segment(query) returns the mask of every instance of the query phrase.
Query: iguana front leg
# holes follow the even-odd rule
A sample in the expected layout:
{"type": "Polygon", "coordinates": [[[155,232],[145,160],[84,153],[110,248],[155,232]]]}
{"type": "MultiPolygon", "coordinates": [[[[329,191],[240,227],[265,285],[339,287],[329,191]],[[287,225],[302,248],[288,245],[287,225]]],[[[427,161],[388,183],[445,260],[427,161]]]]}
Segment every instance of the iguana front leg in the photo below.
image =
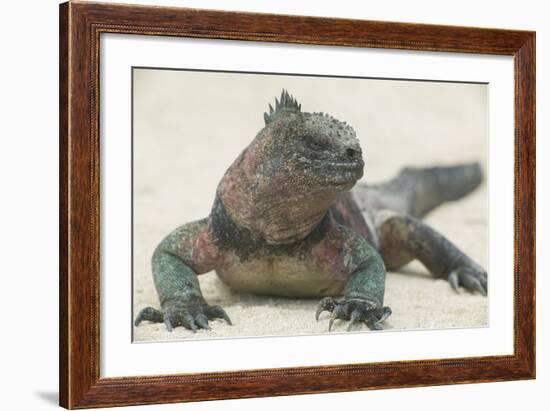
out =
{"type": "Polygon", "coordinates": [[[162,311],[149,306],[140,311],[135,320],[135,327],[145,320],[156,322],[164,322],[169,331],[178,326],[183,326],[194,331],[199,328],[208,329],[209,319],[220,318],[231,324],[229,317],[221,307],[207,304],[202,294],[198,280],[196,275],[210,271],[216,266],[219,256],[218,250],[211,238],[207,218],[180,227],[167,236],[156,249],[152,258],[152,268],[154,281],[159,298],[162,311]]]}
{"type": "Polygon", "coordinates": [[[381,330],[383,321],[391,315],[391,308],[383,306],[385,289],[385,278],[386,270],[382,258],[374,248],[365,240],[357,234],[352,234],[353,238],[351,245],[342,249],[344,261],[349,261],[355,268],[348,277],[345,286],[343,299],[337,299],[333,297],[326,297],[321,300],[316,311],[316,319],[319,320],[320,314],[324,311],[332,312],[329,323],[329,332],[335,320],[342,320],[349,321],[347,330],[350,331],[355,324],[364,323],[372,330],[381,330]]]}

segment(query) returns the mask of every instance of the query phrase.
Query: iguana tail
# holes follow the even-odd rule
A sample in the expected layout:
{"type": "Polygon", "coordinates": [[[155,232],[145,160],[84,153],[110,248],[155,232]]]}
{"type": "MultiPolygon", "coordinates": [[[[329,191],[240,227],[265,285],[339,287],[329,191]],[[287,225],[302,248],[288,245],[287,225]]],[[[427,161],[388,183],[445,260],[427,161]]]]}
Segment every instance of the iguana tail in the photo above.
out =
{"type": "Polygon", "coordinates": [[[385,183],[378,185],[358,184],[353,190],[353,194],[361,209],[374,211],[385,208],[416,217],[421,218],[438,206],[445,202],[457,200],[468,194],[481,184],[483,177],[480,164],[475,162],[452,166],[441,166],[426,168],[413,168],[409,167],[403,168],[395,178],[385,183]]]}

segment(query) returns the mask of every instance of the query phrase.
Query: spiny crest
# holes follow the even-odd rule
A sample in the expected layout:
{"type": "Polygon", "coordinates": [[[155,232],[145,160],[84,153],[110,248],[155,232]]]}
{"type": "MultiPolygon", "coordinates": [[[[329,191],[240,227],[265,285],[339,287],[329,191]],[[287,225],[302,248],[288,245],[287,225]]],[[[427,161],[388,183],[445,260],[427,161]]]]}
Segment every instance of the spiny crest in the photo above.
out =
{"type": "Polygon", "coordinates": [[[301,104],[298,103],[297,100],[284,89],[283,89],[280,97],[280,101],[275,98],[275,110],[270,103],[269,106],[269,113],[264,113],[264,120],[266,125],[272,121],[279,114],[283,112],[290,112],[299,113],[301,110],[301,104]]]}

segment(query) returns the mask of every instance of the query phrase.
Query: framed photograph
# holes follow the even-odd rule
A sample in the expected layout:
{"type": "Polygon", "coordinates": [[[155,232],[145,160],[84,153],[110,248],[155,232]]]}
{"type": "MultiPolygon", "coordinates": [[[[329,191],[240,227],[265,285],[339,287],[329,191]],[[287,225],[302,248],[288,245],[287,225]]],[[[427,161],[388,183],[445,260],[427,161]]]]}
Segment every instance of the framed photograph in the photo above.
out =
{"type": "Polygon", "coordinates": [[[60,404],[68,409],[527,379],[535,377],[535,32],[216,11],[179,8],[70,2],[60,5],[60,404]]]}

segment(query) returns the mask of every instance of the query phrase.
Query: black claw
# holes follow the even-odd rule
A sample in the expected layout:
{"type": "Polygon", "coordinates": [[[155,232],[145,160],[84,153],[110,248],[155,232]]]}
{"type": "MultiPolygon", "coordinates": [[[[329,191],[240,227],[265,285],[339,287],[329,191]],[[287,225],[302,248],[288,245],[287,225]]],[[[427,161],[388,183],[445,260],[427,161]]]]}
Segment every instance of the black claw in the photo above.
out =
{"type": "Polygon", "coordinates": [[[350,321],[346,330],[350,331],[355,324],[364,322],[370,329],[377,330],[382,329],[381,323],[390,316],[392,311],[389,307],[377,307],[374,303],[364,300],[356,298],[339,302],[331,297],[325,297],[320,302],[316,312],[316,318],[318,321],[320,313],[327,311],[331,312],[329,323],[328,332],[332,331],[335,320],[341,320],[350,321]]]}
{"type": "Polygon", "coordinates": [[[196,316],[195,321],[195,322],[199,329],[200,328],[209,330],[210,328],[208,323],[208,319],[204,314],[200,314],[196,316]]]}
{"type": "Polygon", "coordinates": [[[173,326],[170,317],[169,313],[168,315],[165,315],[164,319],[164,323],[168,331],[171,332],[173,331],[173,326]]]}
{"type": "Polygon", "coordinates": [[[448,275],[448,280],[452,288],[457,292],[460,285],[467,290],[472,293],[479,292],[482,296],[487,296],[487,272],[481,269],[474,264],[472,265],[467,265],[457,268],[448,275]]]}
{"type": "Polygon", "coordinates": [[[458,274],[454,271],[449,274],[448,279],[449,282],[454,291],[457,293],[459,292],[458,288],[459,286],[459,279],[458,274]]]}
{"type": "Polygon", "coordinates": [[[333,324],[336,319],[337,318],[335,313],[333,313],[330,318],[328,330],[330,332],[332,329],[333,324]]]}
{"type": "Polygon", "coordinates": [[[160,311],[152,307],[146,307],[140,311],[136,317],[134,324],[136,327],[143,321],[149,321],[157,323],[164,321],[164,314],[160,311]]]}
{"type": "Polygon", "coordinates": [[[223,317],[223,318],[226,322],[228,325],[232,326],[232,322],[229,316],[224,312],[223,317]]]}
{"type": "Polygon", "coordinates": [[[187,316],[186,316],[185,320],[187,324],[188,328],[194,332],[196,332],[197,328],[198,328],[196,323],[195,322],[194,318],[190,315],[189,315],[187,316]]]}
{"type": "Polygon", "coordinates": [[[483,286],[483,291],[484,295],[487,295],[487,275],[484,271],[480,277],[479,280],[481,284],[482,288],[483,286]]]}
{"type": "Polygon", "coordinates": [[[486,290],[483,286],[479,280],[475,279],[474,282],[474,290],[479,292],[481,295],[486,296],[487,294],[486,290]]]}
{"type": "Polygon", "coordinates": [[[206,310],[209,319],[214,318],[220,318],[224,320],[228,325],[232,325],[230,318],[222,307],[215,305],[216,306],[211,306],[206,310]]]}
{"type": "Polygon", "coordinates": [[[487,291],[487,279],[482,277],[483,278],[479,278],[481,279],[479,280],[485,291],[486,293],[487,291]]]}
{"type": "Polygon", "coordinates": [[[325,312],[325,310],[322,306],[318,306],[318,307],[315,314],[315,318],[318,323],[320,315],[324,310],[325,312]]]}
{"type": "Polygon", "coordinates": [[[382,313],[381,317],[377,320],[377,324],[379,324],[386,320],[392,313],[392,312],[391,308],[386,306],[387,307],[383,307],[382,313]]]}
{"type": "Polygon", "coordinates": [[[210,306],[204,300],[194,301],[172,300],[163,305],[164,313],[152,308],[146,310],[142,310],[143,314],[138,315],[136,323],[143,320],[145,318],[155,320],[165,323],[167,329],[170,331],[177,327],[182,326],[194,332],[199,329],[203,329],[210,330],[209,321],[215,318],[220,318],[226,321],[228,325],[232,325],[231,321],[224,309],[217,305],[210,306]]]}
{"type": "Polygon", "coordinates": [[[372,323],[370,322],[366,322],[367,325],[370,330],[377,331],[383,330],[383,328],[381,324],[377,322],[372,323]]]}
{"type": "Polygon", "coordinates": [[[348,323],[347,331],[350,331],[356,323],[360,323],[364,314],[358,307],[357,309],[356,309],[352,312],[349,324],[348,323]]]}
{"type": "Polygon", "coordinates": [[[315,315],[316,321],[319,321],[320,314],[324,311],[326,311],[333,312],[336,306],[337,306],[337,302],[331,297],[325,297],[320,301],[315,315]]]}
{"type": "Polygon", "coordinates": [[[470,274],[468,274],[463,277],[463,284],[466,289],[470,292],[473,293],[478,292],[483,295],[486,295],[486,293],[482,286],[480,282],[477,278],[470,274]]]}

